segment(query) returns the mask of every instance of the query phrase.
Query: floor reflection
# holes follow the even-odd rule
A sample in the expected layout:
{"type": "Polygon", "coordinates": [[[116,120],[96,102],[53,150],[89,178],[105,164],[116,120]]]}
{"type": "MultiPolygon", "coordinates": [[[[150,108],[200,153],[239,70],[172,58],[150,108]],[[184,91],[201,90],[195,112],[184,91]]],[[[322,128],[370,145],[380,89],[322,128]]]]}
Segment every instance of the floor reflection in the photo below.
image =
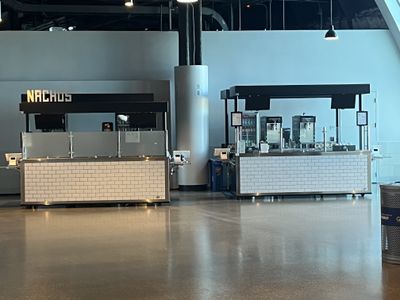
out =
{"type": "Polygon", "coordinates": [[[283,199],[273,202],[268,199],[256,199],[252,201],[227,200],[221,194],[203,193],[173,193],[174,202],[169,206],[154,207],[102,208],[66,208],[30,210],[0,206],[0,299],[86,298],[123,299],[141,298],[152,299],[249,299],[253,298],[286,299],[399,299],[400,266],[382,265],[380,251],[380,217],[379,202],[376,196],[354,199],[329,197],[321,201],[313,199],[283,199]]]}

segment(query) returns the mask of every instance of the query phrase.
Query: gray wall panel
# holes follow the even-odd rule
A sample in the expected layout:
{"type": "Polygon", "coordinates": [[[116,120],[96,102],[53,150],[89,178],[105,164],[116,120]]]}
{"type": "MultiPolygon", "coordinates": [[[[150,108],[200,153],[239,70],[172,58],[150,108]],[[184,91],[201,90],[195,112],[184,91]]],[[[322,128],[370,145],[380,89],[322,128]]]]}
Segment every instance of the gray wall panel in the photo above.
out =
{"type": "Polygon", "coordinates": [[[173,78],[173,66],[177,65],[178,49],[177,40],[178,36],[176,32],[89,32],[82,31],[68,32],[45,32],[11,31],[9,32],[1,32],[0,62],[0,80],[34,81],[41,80],[87,80],[91,81],[96,80],[167,79],[173,78]]]}
{"type": "MultiPolygon", "coordinates": [[[[155,92],[155,99],[169,101],[174,92],[171,88],[172,83],[164,80],[173,80],[174,67],[178,64],[178,36],[176,32],[25,32],[9,32],[1,31],[0,36],[0,94],[0,165],[5,165],[4,152],[20,152],[20,142],[19,133],[24,130],[24,118],[19,112],[18,105],[20,101],[20,95],[28,89],[41,88],[60,90],[72,93],[116,93],[155,92]],[[141,80],[157,80],[145,83],[141,80]]],[[[82,126],[87,130],[98,130],[98,123],[109,120],[110,116],[105,115],[101,116],[96,115],[86,122],[82,121],[81,117],[70,116],[69,121],[72,130],[82,126]]],[[[15,174],[11,176],[9,171],[0,169],[0,193],[17,193],[19,188],[18,178],[15,174]]],[[[174,116],[172,116],[172,125],[174,125],[174,116]]],[[[174,107],[173,100],[170,107],[174,107]]]]}

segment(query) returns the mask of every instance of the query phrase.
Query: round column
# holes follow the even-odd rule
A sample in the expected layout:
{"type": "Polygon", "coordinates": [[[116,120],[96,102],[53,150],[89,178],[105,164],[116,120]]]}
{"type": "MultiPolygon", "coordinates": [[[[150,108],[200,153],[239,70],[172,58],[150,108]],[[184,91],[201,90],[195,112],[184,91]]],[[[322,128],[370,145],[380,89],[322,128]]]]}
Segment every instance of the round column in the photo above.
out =
{"type": "Polygon", "coordinates": [[[179,169],[178,174],[178,183],[181,190],[202,190],[207,189],[208,181],[209,138],[209,117],[208,94],[208,67],[200,65],[175,66],[175,88],[176,110],[176,130],[177,150],[191,150],[191,164],[179,169]]]}

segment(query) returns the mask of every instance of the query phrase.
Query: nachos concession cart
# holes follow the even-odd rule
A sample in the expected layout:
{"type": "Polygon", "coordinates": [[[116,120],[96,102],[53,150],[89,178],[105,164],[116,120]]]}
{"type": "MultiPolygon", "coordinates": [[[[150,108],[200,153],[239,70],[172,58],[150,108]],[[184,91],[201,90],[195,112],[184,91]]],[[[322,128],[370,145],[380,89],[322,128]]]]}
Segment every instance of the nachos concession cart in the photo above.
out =
{"type": "Polygon", "coordinates": [[[22,96],[20,111],[26,115],[26,130],[21,134],[22,150],[22,159],[20,164],[21,176],[21,203],[26,206],[43,205],[89,203],[114,203],[137,202],[156,203],[169,202],[169,171],[167,118],[168,102],[154,102],[154,94],[68,94],[49,91],[33,90],[22,96]],[[113,122],[102,122],[96,125],[100,130],[91,132],[69,130],[69,115],[76,114],[83,118],[93,113],[113,115],[113,122]]]}

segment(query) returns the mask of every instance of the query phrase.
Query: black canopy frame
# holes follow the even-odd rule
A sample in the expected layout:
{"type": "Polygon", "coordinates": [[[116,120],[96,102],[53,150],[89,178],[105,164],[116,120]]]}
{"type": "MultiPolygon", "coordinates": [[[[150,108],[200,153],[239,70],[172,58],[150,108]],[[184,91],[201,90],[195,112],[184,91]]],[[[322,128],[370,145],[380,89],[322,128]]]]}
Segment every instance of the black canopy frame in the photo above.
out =
{"type": "MultiPolygon", "coordinates": [[[[136,94],[72,94],[72,102],[28,102],[26,93],[21,95],[21,102],[19,106],[20,111],[25,114],[26,130],[28,133],[30,130],[30,114],[59,114],[82,113],[127,113],[162,113],[167,114],[168,110],[168,102],[154,102],[154,94],[148,94],[138,93],[136,94]]],[[[163,127],[165,128],[166,117],[165,116],[163,127]]]]}
{"type": "MultiPolygon", "coordinates": [[[[237,112],[239,99],[259,99],[262,101],[274,99],[319,98],[332,98],[336,95],[358,95],[358,111],[362,111],[362,95],[370,93],[370,84],[319,84],[317,85],[241,85],[233,86],[228,89],[221,91],[220,97],[225,103],[225,144],[229,146],[229,123],[228,100],[234,100],[234,111],[237,112]]],[[[345,106],[343,107],[336,107],[336,140],[339,141],[339,117],[340,119],[339,109],[349,108],[345,106]]],[[[362,147],[362,128],[360,125],[359,130],[360,150],[362,147]]]]}

